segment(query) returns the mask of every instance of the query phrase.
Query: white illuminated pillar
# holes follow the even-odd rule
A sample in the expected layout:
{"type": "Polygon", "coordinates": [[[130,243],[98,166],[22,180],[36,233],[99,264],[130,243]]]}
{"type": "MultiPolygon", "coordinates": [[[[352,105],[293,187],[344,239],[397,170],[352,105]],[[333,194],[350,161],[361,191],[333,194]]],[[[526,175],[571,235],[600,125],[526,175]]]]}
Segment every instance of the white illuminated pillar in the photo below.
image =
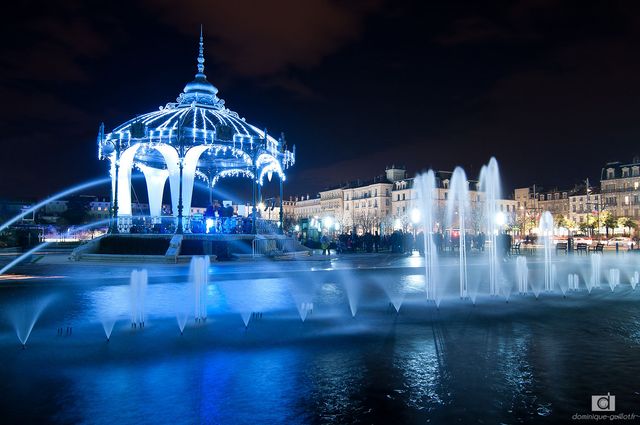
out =
{"type": "Polygon", "coordinates": [[[140,168],[144,174],[147,187],[150,211],[150,215],[153,223],[159,223],[160,221],[162,206],[162,201],[165,184],[170,172],[166,169],[159,169],[140,164],[140,168]]]}
{"type": "Polygon", "coordinates": [[[168,144],[158,144],[153,147],[161,153],[166,163],[169,178],[173,215],[177,216],[179,193],[179,181],[180,177],[179,168],[179,158],[177,150],[168,144]]]}
{"type": "MultiPolygon", "coordinates": [[[[182,194],[183,214],[183,226],[189,223],[190,214],[191,212],[191,204],[196,170],[198,161],[203,152],[204,152],[210,147],[202,145],[192,147],[188,150],[184,158],[183,169],[182,194]]],[[[173,215],[177,215],[177,208],[173,215]]]]}
{"type": "Polygon", "coordinates": [[[118,178],[118,217],[125,216],[132,216],[131,193],[131,176],[134,157],[140,145],[134,145],[125,150],[120,156],[118,178]]]}

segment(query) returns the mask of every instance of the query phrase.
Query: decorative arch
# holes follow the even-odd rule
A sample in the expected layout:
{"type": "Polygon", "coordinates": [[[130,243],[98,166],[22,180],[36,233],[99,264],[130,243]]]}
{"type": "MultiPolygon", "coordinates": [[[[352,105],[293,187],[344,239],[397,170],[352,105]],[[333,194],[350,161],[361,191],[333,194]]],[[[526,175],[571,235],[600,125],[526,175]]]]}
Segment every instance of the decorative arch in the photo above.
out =
{"type": "Polygon", "coordinates": [[[260,171],[258,171],[258,176],[257,181],[262,187],[264,180],[264,176],[267,175],[270,182],[272,173],[276,172],[281,180],[281,181],[285,181],[286,177],[283,171],[279,162],[276,158],[271,155],[266,153],[261,153],[256,160],[256,169],[260,171]]]}
{"type": "Polygon", "coordinates": [[[252,171],[244,169],[228,169],[220,172],[215,175],[212,179],[210,184],[212,189],[221,178],[232,177],[244,177],[248,178],[255,179],[255,175],[252,171]]]}

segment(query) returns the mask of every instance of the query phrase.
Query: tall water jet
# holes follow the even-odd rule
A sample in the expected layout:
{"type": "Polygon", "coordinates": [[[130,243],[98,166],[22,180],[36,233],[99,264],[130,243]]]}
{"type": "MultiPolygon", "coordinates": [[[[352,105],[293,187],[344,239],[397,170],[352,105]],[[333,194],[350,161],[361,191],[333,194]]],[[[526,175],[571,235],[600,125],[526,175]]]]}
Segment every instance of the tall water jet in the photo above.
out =
{"type": "Polygon", "coordinates": [[[486,230],[490,243],[488,248],[489,279],[490,295],[496,296],[499,292],[499,287],[498,283],[501,276],[500,263],[498,255],[498,236],[502,226],[504,225],[504,215],[499,208],[499,201],[501,197],[500,182],[500,175],[497,161],[493,156],[487,165],[482,167],[479,180],[480,186],[480,190],[484,192],[484,217],[486,225],[486,230]]]}
{"type": "Polygon", "coordinates": [[[131,323],[132,327],[144,327],[145,317],[145,304],[146,290],[148,282],[148,274],[146,269],[134,270],[131,272],[130,283],[131,315],[131,323]]]}
{"type": "Polygon", "coordinates": [[[359,298],[360,298],[360,287],[356,279],[351,279],[347,278],[344,282],[345,291],[347,296],[350,311],[353,318],[357,314],[359,298]]]}
{"type": "Polygon", "coordinates": [[[85,189],[92,188],[99,185],[110,182],[111,178],[110,177],[92,181],[78,185],[62,191],[38,203],[27,209],[21,211],[21,213],[13,217],[0,225],[0,232],[11,225],[24,217],[29,215],[41,208],[54,201],[85,189]]]}
{"type": "MultiPolygon", "coordinates": [[[[44,242],[40,244],[23,253],[19,256],[4,266],[0,270],[0,275],[4,274],[13,267],[37,252],[38,251],[42,250],[50,244],[49,242],[44,242]]],[[[67,231],[66,235],[71,235],[78,232],[97,226],[108,223],[112,219],[106,219],[87,224],[83,226],[77,227],[70,231],[67,231]]]]}
{"type": "Polygon", "coordinates": [[[527,264],[527,258],[524,256],[518,256],[516,260],[516,275],[518,283],[518,289],[520,294],[527,294],[528,290],[528,276],[529,270],[527,264]]]}
{"type": "Polygon", "coordinates": [[[593,288],[597,286],[600,287],[602,254],[598,253],[595,253],[590,256],[591,268],[591,276],[587,287],[589,294],[593,288]]]}
{"type": "Polygon", "coordinates": [[[450,187],[447,205],[447,221],[449,229],[453,230],[454,227],[457,223],[459,231],[459,247],[459,271],[460,293],[461,298],[468,298],[469,294],[467,271],[466,232],[467,215],[470,210],[469,199],[469,191],[468,182],[464,170],[460,167],[456,167],[451,178],[450,187]],[[453,219],[457,212],[457,220],[453,219]]]}
{"type": "Polygon", "coordinates": [[[303,286],[297,281],[290,281],[288,284],[289,291],[293,299],[300,318],[303,323],[306,319],[308,315],[313,309],[313,299],[316,287],[314,282],[306,282],[303,286]]]}
{"type": "Polygon", "coordinates": [[[313,303],[309,302],[303,302],[301,303],[297,303],[296,305],[301,321],[304,322],[309,314],[313,311],[313,303]]]}
{"type": "Polygon", "coordinates": [[[553,217],[549,211],[544,211],[540,219],[539,228],[541,233],[544,250],[544,275],[545,291],[549,292],[553,290],[554,282],[554,270],[551,263],[552,259],[553,232],[554,226],[553,217]]]}
{"type": "Polygon", "coordinates": [[[209,270],[210,261],[209,256],[203,256],[199,257],[193,257],[190,264],[189,276],[193,288],[194,298],[194,314],[196,322],[205,321],[207,317],[207,290],[209,270]]]}
{"type": "Polygon", "coordinates": [[[188,314],[184,311],[180,311],[176,314],[176,318],[180,332],[181,336],[184,332],[184,328],[185,329],[188,318],[188,314]]]}
{"type": "Polygon", "coordinates": [[[27,300],[7,309],[7,315],[21,344],[24,349],[38,319],[47,306],[51,303],[52,299],[51,296],[34,300],[27,300]]]}
{"type": "Polygon", "coordinates": [[[640,273],[637,271],[635,271],[630,280],[630,283],[633,290],[635,290],[635,289],[639,282],[640,284],[640,273]]]}
{"type": "Polygon", "coordinates": [[[436,223],[434,212],[436,205],[436,180],[433,170],[429,170],[428,172],[417,176],[415,182],[420,203],[419,207],[421,212],[420,216],[423,228],[424,236],[423,240],[424,244],[425,260],[425,285],[427,300],[435,301],[438,306],[440,302],[439,294],[437,290],[438,272],[438,255],[434,240],[436,223]]]}
{"type": "Polygon", "coordinates": [[[614,291],[615,287],[619,285],[620,281],[620,270],[615,268],[611,268],[613,269],[609,269],[609,285],[612,292],[614,291]]]}
{"type": "Polygon", "coordinates": [[[404,300],[405,296],[402,285],[398,282],[389,279],[381,282],[382,289],[388,297],[389,301],[394,308],[398,314],[404,300]]]}
{"type": "Polygon", "coordinates": [[[102,317],[101,319],[101,323],[103,327],[107,341],[109,341],[114,327],[116,322],[116,318],[114,317],[102,317]]]}
{"type": "Polygon", "coordinates": [[[568,289],[573,291],[577,291],[579,288],[579,275],[576,273],[572,273],[568,274],[568,289]]]}

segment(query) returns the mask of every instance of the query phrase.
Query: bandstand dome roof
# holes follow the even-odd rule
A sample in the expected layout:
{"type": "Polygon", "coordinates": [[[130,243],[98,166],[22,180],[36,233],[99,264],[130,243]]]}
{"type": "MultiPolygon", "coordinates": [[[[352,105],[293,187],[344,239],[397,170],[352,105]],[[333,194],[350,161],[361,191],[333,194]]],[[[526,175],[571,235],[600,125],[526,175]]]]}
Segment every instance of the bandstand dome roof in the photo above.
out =
{"type": "MultiPolygon", "coordinates": [[[[115,127],[112,131],[105,133],[103,125],[98,136],[99,156],[103,160],[111,155],[116,146],[127,148],[136,144],[143,144],[147,146],[168,145],[178,149],[179,145],[187,149],[198,145],[210,145],[218,151],[233,150],[233,155],[227,155],[227,163],[207,163],[203,158],[199,161],[198,168],[225,168],[251,165],[259,166],[255,161],[259,155],[272,157],[265,162],[271,161],[279,164],[280,172],[295,163],[295,148],[293,152],[287,150],[283,138],[275,139],[259,128],[247,122],[235,112],[227,108],[224,101],[217,96],[219,90],[208,81],[204,72],[203,38],[201,33],[197,67],[198,71],[193,81],[189,82],[174,102],[168,103],[157,110],[139,115],[115,127]],[[234,161],[232,157],[239,159],[239,155],[245,157],[242,161],[234,161]],[[246,158],[253,158],[253,165],[246,158]]],[[[154,156],[149,154],[146,159],[141,155],[141,162],[153,162],[154,156]]],[[[218,159],[225,159],[217,154],[218,159]]]]}

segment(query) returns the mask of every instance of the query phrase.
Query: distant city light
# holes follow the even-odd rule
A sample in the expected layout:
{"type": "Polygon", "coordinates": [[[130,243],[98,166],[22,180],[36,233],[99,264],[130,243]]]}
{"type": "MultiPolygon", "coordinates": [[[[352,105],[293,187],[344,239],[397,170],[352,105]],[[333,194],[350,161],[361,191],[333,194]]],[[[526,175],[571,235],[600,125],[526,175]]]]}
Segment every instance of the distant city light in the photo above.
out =
{"type": "Polygon", "coordinates": [[[421,214],[419,209],[417,208],[413,208],[411,211],[411,217],[410,217],[413,224],[417,224],[420,222],[421,218],[421,214]]]}

